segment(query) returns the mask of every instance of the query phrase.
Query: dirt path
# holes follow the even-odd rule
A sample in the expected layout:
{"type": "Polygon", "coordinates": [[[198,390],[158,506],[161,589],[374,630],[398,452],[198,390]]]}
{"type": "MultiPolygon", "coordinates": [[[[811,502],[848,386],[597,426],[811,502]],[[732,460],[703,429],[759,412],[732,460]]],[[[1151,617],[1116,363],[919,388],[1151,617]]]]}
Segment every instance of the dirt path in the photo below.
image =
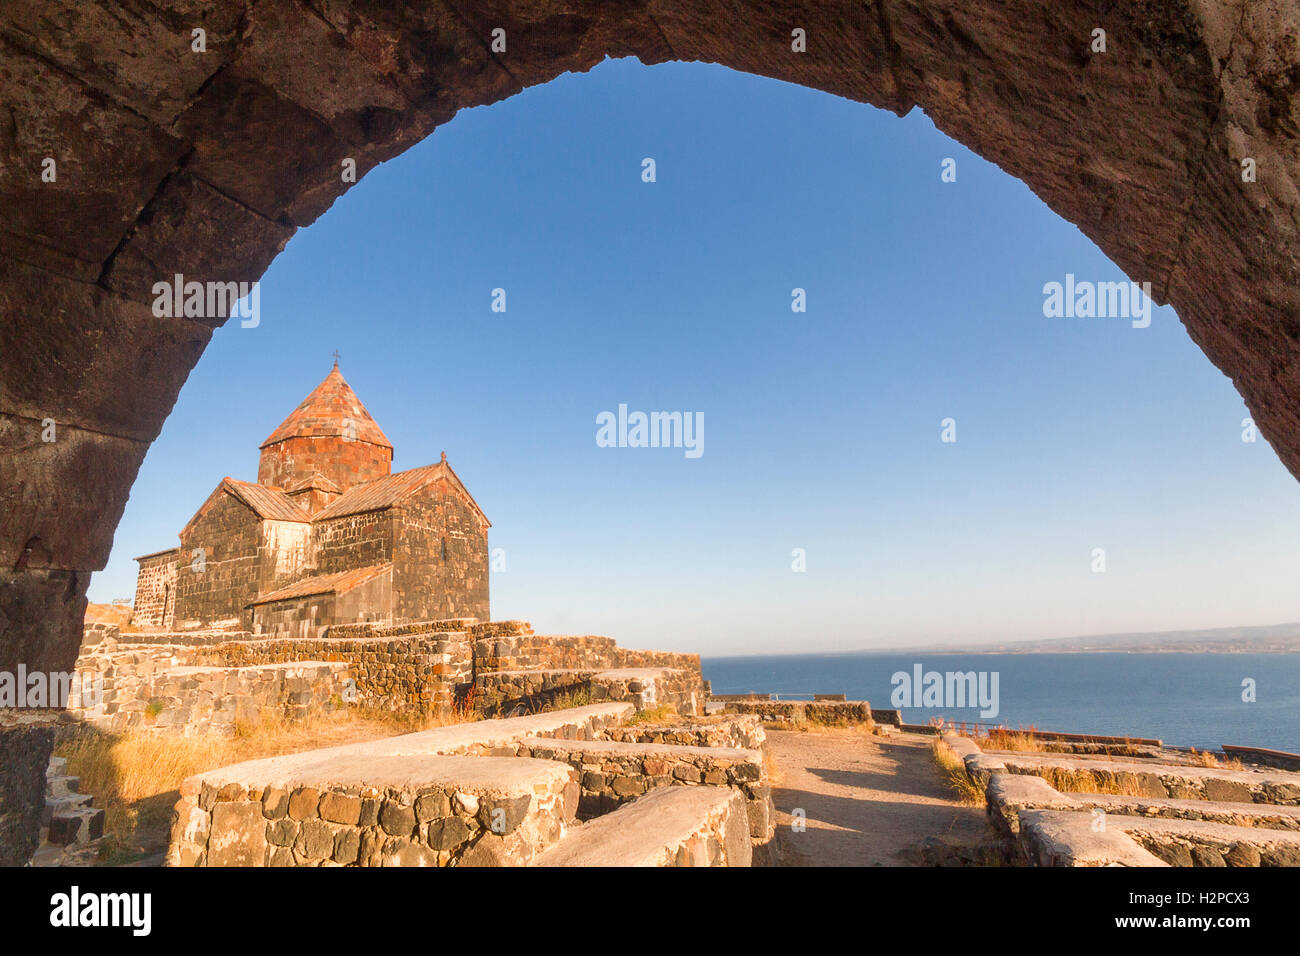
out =
{"type": "Polygon", "coordinates": [[[775,766],[773,797],[777,812],[777,840],[779,866],[840,866],[915,865],[915,861],[897,854],[931,837],[968,845],[985,842],[991,834],[982,809],[957,804],[944,783],[930,753],[930,738],[908,733],[878,738],[853,731],[799,732],[768,731],[768,738],[775,766]],[[806,812],[806,832],[796,832],[791,827],[796,807],[806,812]]]}

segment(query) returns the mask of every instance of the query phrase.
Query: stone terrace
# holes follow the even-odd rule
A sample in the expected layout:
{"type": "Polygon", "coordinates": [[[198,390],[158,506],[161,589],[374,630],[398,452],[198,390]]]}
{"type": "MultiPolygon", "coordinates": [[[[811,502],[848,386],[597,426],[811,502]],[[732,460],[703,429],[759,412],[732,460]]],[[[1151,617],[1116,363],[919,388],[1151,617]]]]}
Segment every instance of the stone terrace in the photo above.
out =
{"type": "Polygon", "coordinates": [[[755,804],[764,781],[760,752],[604,741],[599,738],[634,715],[630,703],[607,703],[523,717],[470,722],[379,740],[242,763],[190,777],[181,786],[167,858],[168,865],[382,866],[569,865],[750,865],[752,844],[770,839],[770,798],[762,791],[763,810],[756,830],[755,804]],[[590,777],[618,764],[613,780],[636,784],[610,804],[589,805],[591,821],[577,826],[583,799],[593,794],[590,777]]]}
{"type": "Polygon", "coordinates": [[[610,638],[537,636],[525,621],[477,623],[469,619],[397,624],[358,624],[333,626],[316,639],[251,639],[245,632],[163,632],[120,634],[96,628],[76,667],[103,681],[104,700],[83,705],[74,700],[73,712],[111,730],[146,727],[182,733],[211,730],[228,733],[236,718],[273,706],[293,718],[346,701],[404,714],[425,715],[458,708],[491,714],[536,712],[568,693],[596,701],[630,701],[639,710],[666,704],[685,714],[695,714],[707,692],[697,656],[621,649],[610,638]]]}
{"type": "Polygon", "coordinates": [[[995,829],[1014,842],[1023,858],[1032,864],[1050,866],[1300,866],[1300,773],[1257,767],[1204,766],[1179,751],[1162,751],[1145,760],[1116,759],[1094,754],[984,751],[971,739],[949,734],[943,740],[963,761],[968,777],[985,788],[989,819],[995,829]]]}

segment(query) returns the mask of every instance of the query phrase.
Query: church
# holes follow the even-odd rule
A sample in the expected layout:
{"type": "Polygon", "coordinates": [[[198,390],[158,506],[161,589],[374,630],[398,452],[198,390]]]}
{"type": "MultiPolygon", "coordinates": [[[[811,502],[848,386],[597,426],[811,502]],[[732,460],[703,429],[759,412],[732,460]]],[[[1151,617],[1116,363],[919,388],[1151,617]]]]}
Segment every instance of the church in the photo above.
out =
{"type": "Polygon", "coordinates": [[[153,630],[238,629],[266,637],[313,638],[331,625],[364,622],[403,622],[461,618],[489,621],[488,519],[446,460],[393,474],[393,446],[341,374],[336,361],[328,375],[261,445],[256,483],[224,477],[179,533],[180,546],[140,557],[132,624],[153,630]]]}

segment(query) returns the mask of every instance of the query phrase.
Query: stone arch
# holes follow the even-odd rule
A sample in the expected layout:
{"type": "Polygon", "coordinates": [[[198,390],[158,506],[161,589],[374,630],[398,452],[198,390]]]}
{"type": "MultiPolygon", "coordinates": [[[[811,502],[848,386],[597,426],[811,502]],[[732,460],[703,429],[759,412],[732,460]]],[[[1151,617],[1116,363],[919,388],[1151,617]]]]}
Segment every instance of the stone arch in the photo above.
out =
{"type": "Polygon", "coordinates": [[[101,0],[9,0],[0,14],[0,202],[0,526],[0,668],[70,669],[77,655],[89,572],[103,567],[137,468],[221,317],[182,320],[153,314],[154,283],[172,278],[222,283],[256,280],[294,232],[316,220],[355,178],[418,141],[463,108],[491,103],[564,72],[588,70],[606,56],[710,62],[792,82],[904,114],[920,106],[940,129],[1020,179],[1060,215],[1074,223],[1135,281],[1150,281],[1156,301],[1172,303],[1196,343],[1234,382],[1287,468],[1300,476],[1300,42],[1293,0],[714,0],[482,0],[189,0],[162,6],[101,0]],[[19,561],[33,537],[43,542],[41,567],[19,561]],[[41,441],[42,422],[57,422],[57,441],[41,441]],[[1092,50],[1093,30],[1106,30],[1106,52],[1092,50]]]}

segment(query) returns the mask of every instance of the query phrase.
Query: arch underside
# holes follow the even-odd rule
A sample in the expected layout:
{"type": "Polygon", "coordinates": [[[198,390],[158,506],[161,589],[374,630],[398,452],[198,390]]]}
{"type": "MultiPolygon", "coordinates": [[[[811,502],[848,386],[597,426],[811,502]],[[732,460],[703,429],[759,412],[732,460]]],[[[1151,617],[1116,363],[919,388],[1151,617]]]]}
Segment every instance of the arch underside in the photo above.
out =
{"type": "Polygon", "coordinates": [[[104,567],[133,479],[215,324],[152,315],[153,284],[161,280],[250,281],[259,277],[296,229],[309,225],[345,190],[339,164],[353,157],[360,175],[422,139],[464,107],[488,104],[568,71],[586,71],[607,56],[709,62],[806,86],[904,114],[922,107],[940,129],[1031,187],[1058,214],[1077,225],[1136,282],[1150,282],[1155,300],[1172,304],[1196,343],[1235,384],[1287,468],[1300,476],[1300,10],[1295,0],[829,0],[808,3],[753,0],[560,2],[321,0],[189,0],[156,7],[145,0],[6,0],[0,20],[0,278],[0,669],[69,670],[78,652],[89,572],[104,567]],[[791,52],[793,28],[806,31],[807,53],[791,52]],[[1092,31],[1106,30],[1107,52],[1091,53],[1092,31]],[[1242,182],[1242,160],[1254,159],[1258,181],[1242,182]],[[495,28],[505,29],[506,52],[489,49],[495,28]],[[57,180],[41,181],[46,157],[55,158],[57,180]],[[206,52],[192,51],[195,27],[203,28],[206,52]],[[49,419],[57,423],[57,441],[40,440],[49,419]]]}

